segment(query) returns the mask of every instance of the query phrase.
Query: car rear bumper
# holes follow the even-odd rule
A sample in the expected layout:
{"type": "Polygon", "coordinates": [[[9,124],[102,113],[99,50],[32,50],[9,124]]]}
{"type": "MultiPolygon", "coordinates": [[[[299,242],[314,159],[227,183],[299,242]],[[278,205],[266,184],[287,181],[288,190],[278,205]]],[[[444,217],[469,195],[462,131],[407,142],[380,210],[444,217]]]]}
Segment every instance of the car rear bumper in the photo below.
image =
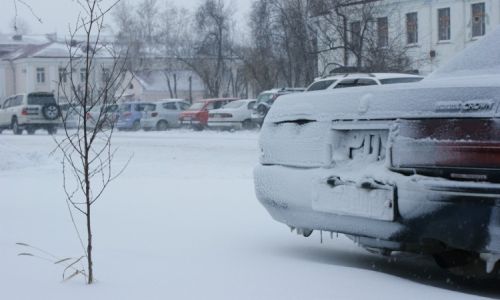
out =
{"type": "Polygon", "coordinates": [[[460,182],[412,176],[406,177],[386,171],[378,179],[371,176],[359,176],[359,180],[343,177],[339,170],[318,168],[307,169],[278,166],[261,166],[256,167],[254,173],[257,198],[277,221],[296,228],[336,232],[381,241],[393,243],[395,250],[402,250],[409,245],[422,245],[427,241],[442,243],[452,247],[482,253],[500,253],[500,184],[460,182]],[[391,182],[387,185],[382,184],[380,192],[371,183],[391,182]],[[332,178],[342,183],[336,186],[332,182],[332,178]],[[369,195],[369,197],[360,197],[360,193],[369,195]],[[340,205],[337,202],[346,201],[340,205]]]}
{"type": "Polygon", "coordinates": [[[242,122],[234,121],[210,121],[209,119],[208,123],[208,127],[217,128],[229,128],[242,129],[242,122]]]}

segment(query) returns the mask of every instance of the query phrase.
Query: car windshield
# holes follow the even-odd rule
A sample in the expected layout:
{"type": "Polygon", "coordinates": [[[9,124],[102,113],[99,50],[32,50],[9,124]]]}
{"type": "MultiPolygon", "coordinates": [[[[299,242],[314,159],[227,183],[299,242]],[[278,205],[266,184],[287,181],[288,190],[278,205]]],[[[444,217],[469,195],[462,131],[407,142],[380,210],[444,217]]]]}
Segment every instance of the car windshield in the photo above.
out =
{"type": "Polygon", "coordinates": [[[143,111],[147,112],[152,111],[156,111],[156,109],[157,105],[155,104],[145,104],[143,108],[143,111]]]}
{"type": "Polygon", "coordinates": [[[392,84],[405,83],[409,83],[418,82],[424,79],[421,77],[408,77],[406,78],[392,78],[382,79],[380,80],[381,84],[392,84]]]}
{"type": "Polygon", "coordinates": [[[336,80],[322,80],[324,81],[319,81],[312,84],[308,87],[307,91],[315,91],[324,90],[336,82],[336,80]]]}
{"type": "Polygon", "coordinates": [[[141,112],[145,111],[146,107],[148,107],[152,105],[151,103],[141,103],[137,105],[137,111],[141,112]]]}
{"type": "Polygon", "coordinates": [[[53,94],[38,94],[34,93],[36,94],[29,94],[28,97],[28,105],[40,105],[55,104],[56,102],[55,98],[53,94]]]}
{"type": "Polygon", "coordinates": [[[119,111],[122,113],[125,112],[129,112],[131,109],[131,104],[124,104],[120,105],[119,111]]]}
{"type": "Polygon", "coordinates": [[[205,107],[205,102],[197,102],[193,104],[188,110],[193,111],[197,111],[203,109],[204,105],[205,107]]]}
{"type": "Polygon", "coordinates": [[[259,95],[257,100],[257,104],[264,103],[266,102],[267,103],[272,101],[274,94],[272,93],[264,93],[259,95]]]}
{"type": "Polygon", "coordinates": [[[116,105],[110,105],[112,106],[108,106],[105,108],[105,112],[107,113],[112,112],[116,112],[118,110],[118,106],[116,105]]]}
{"type": "Polygon", "coordinates": [[[245,103],[244,101],[235,101],[231,102],[225,105],[223,108],[239,108],[246,104],[245,103]]]}

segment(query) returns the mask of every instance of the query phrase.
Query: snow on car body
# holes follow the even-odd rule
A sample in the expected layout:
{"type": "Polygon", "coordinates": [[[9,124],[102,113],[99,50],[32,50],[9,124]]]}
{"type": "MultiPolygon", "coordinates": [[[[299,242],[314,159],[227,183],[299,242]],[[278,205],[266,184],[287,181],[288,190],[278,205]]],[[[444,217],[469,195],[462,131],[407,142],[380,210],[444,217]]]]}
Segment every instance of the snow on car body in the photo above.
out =
{"type": "Polygon", "coordinates": [[[231,102],[227,104],[222,108],[209,111],[208,127],[214,128],[237,129],[248,129],[253,127],[253,123],[251,117],[252,111],[256,100],[254,99],[249,99],[245,100],[239,100],[231,102]]]}
{"type": "Polygon", "coordinates": [[[427,252],[434,255],[448,268],[450,263],[442,260],[457,253],[466,254],[459,257],[480,256],[489,262],[489,272],[500,256],[500,50],[500,29],[472,46],[439,71],[419,83],[287,95],[285,101],[276,102],[264,122],[260,138],[261,158],[254,172],[257,197],[275,219],[307,235],[313,230],[344,233],[366,248],[386,253],[393,251],[427,252]]]}

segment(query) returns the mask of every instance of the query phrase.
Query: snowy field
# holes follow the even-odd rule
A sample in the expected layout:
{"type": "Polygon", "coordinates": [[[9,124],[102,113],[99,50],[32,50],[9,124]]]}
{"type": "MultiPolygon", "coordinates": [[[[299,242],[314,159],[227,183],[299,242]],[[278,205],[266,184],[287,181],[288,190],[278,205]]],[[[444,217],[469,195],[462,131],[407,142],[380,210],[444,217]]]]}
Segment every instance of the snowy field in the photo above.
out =
{"type": "Polygon", "coordinates": [[[253,191],[252,170],[258,158],[257,132],[220,133],[214,132],[173,131],[164,133],[117,133],[113,143],[121,148],[115,164],[122,165],[132,153],[134,157],[125,173],[109,187],[105,196],[94,208],[95,252],[95,268],[97,284],[88,288],[80,278],[61,284],[62,268],[51,263],[28,257],[17,257],[23,250],[15,242],[29,243],[61,257],[80,256],[81,251],[69,218],[62,191],[60,155],[49,156],[55,145],[52,138],[41,132],[34,136],[14,136],[5,131],[0,138],[0,299],[109,299],[381,299],[455,299],[500,298],[500,289],[496,283],[472,282],[449,277],[426,258],[403,256],[390,260],[367,253],[345,238],[325,235],[322,245],[318,233],[307,239],[291,234],[288,228],[272,220],[256,199],[253,191]]]}

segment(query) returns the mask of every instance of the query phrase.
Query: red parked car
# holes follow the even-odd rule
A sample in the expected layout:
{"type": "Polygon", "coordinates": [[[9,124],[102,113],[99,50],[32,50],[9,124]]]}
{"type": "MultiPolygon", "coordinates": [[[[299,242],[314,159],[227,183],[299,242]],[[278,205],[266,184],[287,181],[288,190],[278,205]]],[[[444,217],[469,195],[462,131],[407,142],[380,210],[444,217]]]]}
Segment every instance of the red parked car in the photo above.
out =
{"type": "Polygon", "coordinates": [[[196,130],[201,130],[207,126],[209,115],[209,110],[218,109],[222,107],[228,103],[239,99],[235,98],[219,98],[217,99],[206,99],[195,102],[192,105],[189,109],[181,113],[179,120],[180,124],[186,127],[190,127],[196,130]]]}

